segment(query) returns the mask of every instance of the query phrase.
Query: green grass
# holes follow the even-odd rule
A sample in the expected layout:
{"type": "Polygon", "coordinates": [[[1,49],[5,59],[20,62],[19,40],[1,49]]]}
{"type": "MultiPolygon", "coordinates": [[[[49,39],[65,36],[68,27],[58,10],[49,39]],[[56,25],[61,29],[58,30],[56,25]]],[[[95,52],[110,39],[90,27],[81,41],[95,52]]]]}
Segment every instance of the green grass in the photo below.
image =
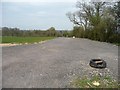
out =
{"type": "Polygon", "coordinates": [[[75,79],[71,84],[73,87],[78,88],[118,88],[119,86],[118,82],[114,80],[109,76],[99,77],[101,76],[94,76],[91,78],[84,77],[75,79]],[[94,81],[99,82],[99,83],[101,85],[97,86],[93,84],[94,81]]]}
{"type": "MultiPolygon", "coordinates": [[[[43,41],[47,40],[54,39],[54,37],[18,37],[12,36],[14,37],[10,36],[4,36],[3,38],[2,36],[2,41],[0,42],[5,43],[31,43],[43,41]]],[[[0,39],[1,41],[1,36],[0,39]]]]}
{"type": "Polygon", "coordinates": [[[120,43],[112,43],[118,46],[120,46],[120,43]]]}

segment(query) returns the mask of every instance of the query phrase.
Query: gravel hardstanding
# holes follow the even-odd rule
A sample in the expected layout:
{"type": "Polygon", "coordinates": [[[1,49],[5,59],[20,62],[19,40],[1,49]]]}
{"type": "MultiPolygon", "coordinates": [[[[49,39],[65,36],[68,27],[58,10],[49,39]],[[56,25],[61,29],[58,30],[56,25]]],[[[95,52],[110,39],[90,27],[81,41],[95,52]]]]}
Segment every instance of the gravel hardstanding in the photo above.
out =
{"type": "Polygon", "coordinates": [[[92,74],[97,73],[101,75],[109,75],[116,79],[117,79],[118,73],[118,47],[114,45],[102,42],[93,41],[85,39],[69,38],[56,38],[56,39],[48,41],[44,43],[40,44],[33,44],[16,46],[8,47],[3,47],[2,50],[2,82],[3,88],[61,88],[70,87],[69,83],[76,77],[89,76],[94,75],[92,74]],[[105,69],[96,69],[89,66],[89,61],[94,58],[100,58],[104,59],[107,63],[107,68],[105,69]]]}

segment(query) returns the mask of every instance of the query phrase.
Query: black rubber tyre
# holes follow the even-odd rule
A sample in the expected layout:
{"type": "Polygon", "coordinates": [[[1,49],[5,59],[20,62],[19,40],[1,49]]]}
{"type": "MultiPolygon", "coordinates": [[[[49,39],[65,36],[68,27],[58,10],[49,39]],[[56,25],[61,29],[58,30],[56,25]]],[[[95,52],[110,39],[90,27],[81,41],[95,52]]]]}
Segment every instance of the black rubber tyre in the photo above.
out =
{"type": "Polygon", "coordinates": [[[106,68],[107,66],[107,65],[105,61],[101,59],[94,59],[90,60],[89,66],[90,65],[91,67],[98,68],[106,68]],[[96,63],[96,62],[100,62],[101,63],[96,63]]]}

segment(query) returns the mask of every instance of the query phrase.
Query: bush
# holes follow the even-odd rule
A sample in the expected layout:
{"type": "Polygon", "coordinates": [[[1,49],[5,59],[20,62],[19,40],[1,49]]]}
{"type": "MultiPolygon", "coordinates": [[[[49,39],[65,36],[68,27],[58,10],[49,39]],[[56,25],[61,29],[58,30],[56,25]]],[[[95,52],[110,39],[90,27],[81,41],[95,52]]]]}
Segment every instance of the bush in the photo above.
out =
{"type": "Polygon", "coordinates": [[[110,36],[108,41],[111,43],[120,43],[120,35],[116,34],[115,34],[111,36],[110,36]]]}

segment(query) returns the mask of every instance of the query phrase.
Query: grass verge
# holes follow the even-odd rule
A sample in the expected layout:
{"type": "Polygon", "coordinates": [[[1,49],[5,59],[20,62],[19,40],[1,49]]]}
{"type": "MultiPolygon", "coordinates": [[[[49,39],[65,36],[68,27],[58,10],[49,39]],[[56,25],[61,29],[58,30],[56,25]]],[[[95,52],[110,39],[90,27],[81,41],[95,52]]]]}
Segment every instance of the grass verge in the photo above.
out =
{"type": "Polygon", "coordinates": [[[109,76],[106,76],[102,77],[95,75],[97,76],[93,76],[92,78],[82,77],[84,78],[78,78],[74,80],[71,84],[73,87],[78,88],[120,88],[120,87],[117,81],[113,79],[109,76]]]}
{"type": "Polygon", "coordinates": [[[41,42],[42,41],[54,39],[56,37],[18,37],[12,36],[14,37],[10,36],[4,36],[6,37],[2,37],[2,39],[1,43],[24,43],[22,44],[27,43],[41,42]]]}
{"type": "Polygon", "coordinates": [[[112,43],[118,46],[120,46],[120,43],[112,43]]]}

